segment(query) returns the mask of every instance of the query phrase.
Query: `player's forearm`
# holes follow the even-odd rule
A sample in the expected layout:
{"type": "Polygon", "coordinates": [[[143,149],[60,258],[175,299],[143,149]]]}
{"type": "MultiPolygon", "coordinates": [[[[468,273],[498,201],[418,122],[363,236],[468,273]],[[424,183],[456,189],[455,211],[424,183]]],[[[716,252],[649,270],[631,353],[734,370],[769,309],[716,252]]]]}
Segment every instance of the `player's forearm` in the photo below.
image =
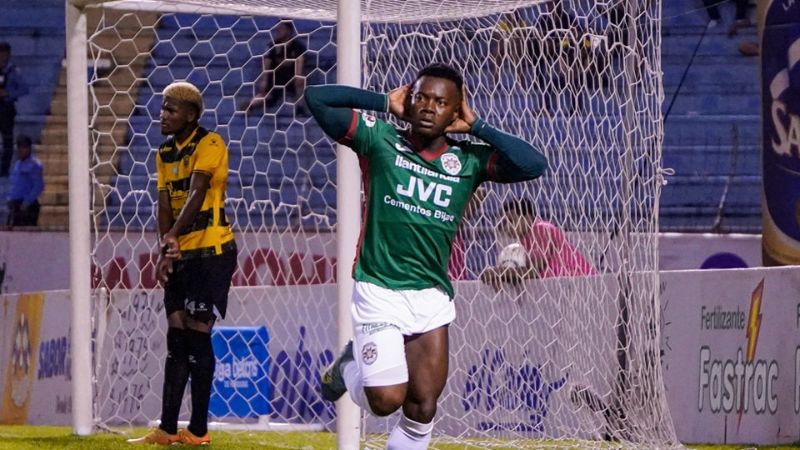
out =
{"type": "Polygon", "coordinates": [[[383,112],[388,111],[388,99],[387,95],[349,86],[339,85],[320,85],[318,86],[309,86],[306,90],[306,94],[311,96],[316,106],[323,108],[337,108],[360,109],[383,112]]]}
{"type": "Polygon", "coordinates": [[[174,222],[171,209],[170,201],[168,196],[165,198],[160,194],[158,205],[158,213],[157,217],[158,221],[158,225],[159,239],[170,230],[174,222]]]}
{"type": "Polygon", "coordinates": [[[472,125],[470,133],[493,146],[500,153],[501,157],[498,161],[498,172],[502,174],[503,181],[522,181],[536,178],[542,175],[547,167],[547,159],[540,151],[531,144],[517,137],[492,127],[481,119],[477,119],[472,125]]]}
{"type": "Polygon", "coordinates": [[[332,139],[339,140],[346,135],[353,119],[352,109],[360,109],[385,112],[388,108],[388,99],[386,95],[348,86],[334,85],[323,85],[319,86],[310,86],[305,89],[305,101],[312,115],[320,126],[332,139]]]}

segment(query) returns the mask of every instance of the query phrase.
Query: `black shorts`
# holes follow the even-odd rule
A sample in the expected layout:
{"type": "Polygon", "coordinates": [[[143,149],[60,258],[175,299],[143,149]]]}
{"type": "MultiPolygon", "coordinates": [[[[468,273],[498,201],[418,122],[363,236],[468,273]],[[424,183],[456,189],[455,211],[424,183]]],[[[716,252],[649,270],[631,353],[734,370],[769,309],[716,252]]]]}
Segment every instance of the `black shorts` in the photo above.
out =
{"type": "Polygon", "coordinates": [[[217,256],[200,257],[176,261],[165,287],[164,303],[167,316],[177,311],[186,311],[188,316],[200,322],[207,322],[217,320],[213,310],[215,308],[221,317],[225,318],[229,291],[233,274],[235,270],[237,261],[237,252],[235,247],[217,256]]]}

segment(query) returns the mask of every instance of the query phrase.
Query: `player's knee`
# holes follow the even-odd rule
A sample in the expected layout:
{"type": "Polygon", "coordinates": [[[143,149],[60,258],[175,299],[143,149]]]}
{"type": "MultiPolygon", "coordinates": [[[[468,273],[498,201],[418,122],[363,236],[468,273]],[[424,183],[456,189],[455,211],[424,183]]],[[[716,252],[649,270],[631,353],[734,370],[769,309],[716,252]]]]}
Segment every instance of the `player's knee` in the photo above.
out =
{"type": "Polygon", "coordinates": [[[205,333],[210,333],[214,323],[215,319],[213,314],[198,314],[200,315],[187,316],[185,320],[185,328],[205,333]]]}
{"type": "Polygon", "coordinates": [[[405,392],[398,390],[378,390],[380,391],[366,389],[366,393],[368,402],[372,413],[379,417],[388,416],[395,412],[403,405],[405,398],[405,392]]]}
{"type": "Polygon", "coordinates": [[[175,311],[167,316],[168,326],[169,328],[186,329],[186,321],[187,317],[184,311],[175,311]]]}
{"type": "Polygon", "coordinates": [[[420,423],[430,423],[434,418],[437,411],[437,403],[435,399],[430,401],[426,401],[416,404],[412,407],[409,407],[404,410],[408,418],[420,423]]]}

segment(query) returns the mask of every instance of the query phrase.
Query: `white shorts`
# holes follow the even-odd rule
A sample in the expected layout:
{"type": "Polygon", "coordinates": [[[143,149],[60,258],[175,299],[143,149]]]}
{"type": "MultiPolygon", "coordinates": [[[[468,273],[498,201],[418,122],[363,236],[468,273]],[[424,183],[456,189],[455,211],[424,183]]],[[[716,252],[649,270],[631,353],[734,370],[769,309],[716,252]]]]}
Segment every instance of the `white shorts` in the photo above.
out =
{"type": "Polygon", "coordinates": [[[409,379],[404,347],[404,337],[427,332],[451,323],[455,318],[455,306],[447,294],[439,288],[431,288],[419,290],[392,290],[367,282],[355,281],[351,308],[354,330],[354,357],[360,369],[364,386],[386,386],[406,383],[409,379]]]}

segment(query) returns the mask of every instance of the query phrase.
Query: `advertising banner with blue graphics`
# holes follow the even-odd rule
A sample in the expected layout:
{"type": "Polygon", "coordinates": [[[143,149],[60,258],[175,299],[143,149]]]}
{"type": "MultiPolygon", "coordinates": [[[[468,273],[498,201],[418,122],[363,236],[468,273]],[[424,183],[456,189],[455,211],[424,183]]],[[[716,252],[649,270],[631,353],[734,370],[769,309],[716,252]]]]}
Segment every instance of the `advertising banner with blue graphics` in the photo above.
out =
{"type": "MultiPolygon", "coordinates": [[[[616,309],[614,301],[603,302],[609,310],[602,313],[598,310],[595,327],[585,327],[576,315],[582,298],[578,293],[588,288],[586,279],[575,278],[560,284],[560,289],[574,290],[574,304],[555,304],[546,293],[552,280],[531,284],[523,298],[521,292],[493,295],[491,289],[476,282],[459,283],[456,301],[459,318],[451,330],[453,353],[450,378],[437,427],[443,432],[460,433],[470,427],[477,433],[514,430],[533,436],[549,432],[548,423],[555,411],[567,410],[561,406],[570,401],[569,394],[579,386],[598,392],[608,392],[615,375],[616,309]],[[472,298],[478,289],[487,290],[482,294],[486,301],[467,302],[461,298],[472,298]],[[580,345],[587,338],[597,344],[591,347],[580,345]],[[563,318],[554,325],[548,322],[555,317],[563,318]]],[[[339,351],[333,344],[336,340],[335,310],[336,285],[232,288],[227,318],[220,324],[231,327],[264,326],[268,331],[270,399],[268,405],[260,398],[234,405],[229,395],[218,397],[223,406],[235,410],[236,417],[253,417],[265,413],[270,421],[282,423],[321,424],[332,428],[335,413],[334,406],[322,400],[319,391],[319,376],[339,351]]],[[[161,291],[119,291],[112,292],[98,374],[100,415],[110,423],[131,421],[141,424],[158,417],[166,325],[161,304],[161,291]]],[[[247,386],[259,372],[254,365],[245,363],[247,370],[228,370],[225,362],[218,362],[216,377],[232,386],[247,386]]],[[[231,346],[231,332],[216,334],[214,346],[231,346]]],[[[386,420],[370,419],[368,430],[379,431],[386,428],[386,420]]],[[[616,298],[616,279],[608,276],[608,298],[616,298]]],[[[263,355],[245,356],[248,351],[236,357],[240,360],[266,359],[263,355]]],[[[578,423],[560,417],[559,423],[578,423]]]]}
{"type": "Polygon", "coordinates": [[[684,442],[780,444],[797,442],[800,431],[800,299],[800,267],[749,270],[664,272],[661,277],[664,376],[671,413],[679,439],[684,442]]]}
{"type": "MultiPolygon", "coordinates": [[[[334,417],[334,407],[319,396],[319,375],[334,359],[332,344],[336,340],[335,315],[335,285],[242,288],[234,287],[231,291],[226,319],[219,321],[220,331],[213,336],[217,361],[214,386],[220,390],[212,394],[212,414],[221,419],[256,419],[264,415],[271,422],[330,425],[334,417]]],[[[109,310],[104,318],[105,339],[99,343],[101,351],[98,368],[98,407],[102,418],[110,424],[131,423],[144,424],[160,416],[160,400],[165,352],[166,321],[162,302],[163,290],[116,290],[111,293],[109,310]]],[[[187,420],[188,402],[180,418],[187,420]]]]}
{"type": "Polygon", "coordinates": [[[763,146],[762,152],[764,189],[762,203],[764,265],[783,265],[800,264],[800,2],[793,0],[761,0],[759,5],[762,19],[760,32],[761,38],[763,146]]]}
{"type": "MultiPolygon", "coordinates": [[[[663,377],[672,418],[681,441],[775,444],[797,441],[800,428],[800,268],[676,271],[661,274],[663,377]]],[[[451,370],[437,420],[437,432],[462,434],[469,429],[482,433],[511,429],[532,436],[554,434],[552,425],[579,422],[566,416],[577,392],[609,392],[616,378],[615,331],[616,306],[613,301],[599,302],[590,323],[577,314],[585,287],[579,277],[566,283],[557,280],[531,281],[526,290],[497,294],[482,292],[483,300],[469,302],[475,291],[489,289],[476,282],[457,283],[457,319],[451,330],[451,370]],[[559,288],[573,290],[576,304],[558,304],[549,297],[547,283],[560,283],[559,288]]],[[[335,407],[319,398],[319,375],[339,351],[335,346],[335,285],[232,288],[228,317],[219,325],[252,328],[251,338],[235,332],[217,337],[231,343],[240,338],[248,343],[231,354],[230,364],[221,356],[216,379],[231,387],[250,387],[268,373],[268,387],[255,388],[267,393],[252,402],[240,403],[221,397],[235,420],[264,414],[272,422],[333,425],[335,407]],[[265,343],[268,356],[257,348],[265,343]]],[[[105,422],[143,424],[159,416],[166,324],[160,290],[117,290],[108,299],[108,313],[97,319],[97,352],[97,405],[105,422]]],[[[28,423],[68,425],[70,403],[69,356],[69,304],[66,292],[47,292],[44,297],[38,345],[31,347],[32,384],[27,409],[28,423]]],[[[5,297],[1,325],[4,345],[0,361],[9,361],[10,329],[15,329],[17,298],[5,297]]],[[[385,431],[392,420],[369,419],[368,431],[385,431]]],[[[610,299],[617,295],[614,277],[603,278],[610,299]]],[[[587,408],[583,422],[598,420],[587,408]]],[[[0,386],[6,386],[6,371],[1,371],[0,386]]],[[[585,438],[578,429],[562,432],[585,438]]]]}
{"type": "Polygon", "coordinates": [[[272,386],[269,376],[271,360],[268,351],[269,338],[267,328],[263,326],[244,326],[240,327],[220,326],[212,330],[212,342],[216,359],[216,366],[212,392],[209,404],[209,415],[218,418],[257,418],[271,413],[270,404],[272,396],[272,386]]]}

